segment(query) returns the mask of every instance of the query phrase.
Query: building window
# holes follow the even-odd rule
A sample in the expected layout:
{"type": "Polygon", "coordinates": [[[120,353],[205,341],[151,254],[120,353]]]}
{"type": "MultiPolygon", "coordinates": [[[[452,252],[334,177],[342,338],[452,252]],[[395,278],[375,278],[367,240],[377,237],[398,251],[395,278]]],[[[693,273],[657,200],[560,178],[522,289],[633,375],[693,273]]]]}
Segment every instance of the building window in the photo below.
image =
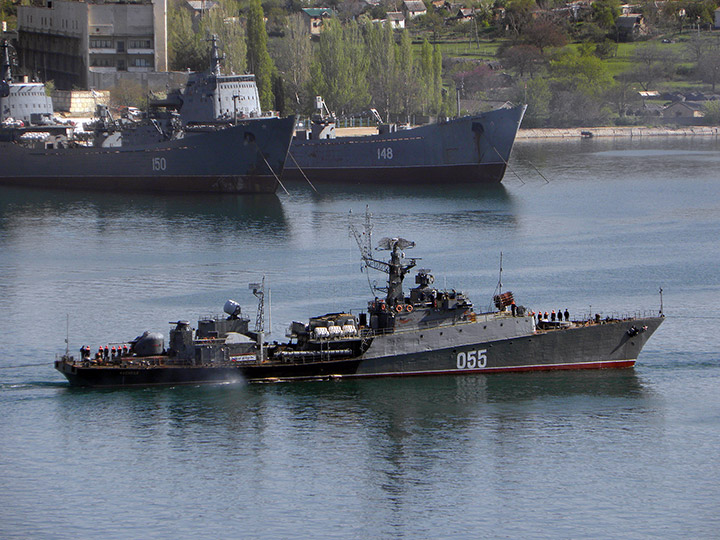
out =
{"type": "Polygon", "coordinates": [[[123,41],[117,41],[117,49],[116,49],[118,53],[122,53],[125,52],[125,42],[123,41]]]}
{"type": "Polygon", "coordinates": [[[117,62],[117,69],[120,71],[124,71],[126,70],[126,66],[125,61],[124,59],[119,59],[117,62]]]}
{"type": "Polygon", "coordinates": [[[136,49],[148,49],[152,48],[150,40],[131,40],[129,43],[129,48],[136,49]]]}
{"type": "Polygon", "coordinates": [[[110,49],[112,48],[112,44],[111,40],[101,39],[91,39],[90,42],[90,48],[95,48],[110,49]]]}

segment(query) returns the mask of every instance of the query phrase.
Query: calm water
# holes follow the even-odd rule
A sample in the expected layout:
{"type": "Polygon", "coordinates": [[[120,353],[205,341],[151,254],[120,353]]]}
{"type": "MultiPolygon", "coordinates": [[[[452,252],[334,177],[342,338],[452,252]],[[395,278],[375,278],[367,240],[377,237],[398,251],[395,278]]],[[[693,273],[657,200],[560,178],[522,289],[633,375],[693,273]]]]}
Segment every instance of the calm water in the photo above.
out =
{"type": "Polygon", "coordinates": [[[518,143],[503,188],[450,188],[322,187],[319,195],[299,183],[277,197],[149,197],[0,189],[0,538],[531,538],[717,538],[720,521],[720,246],[720,141],[707,138],[518,143]],[[438,285],[465,290],[480,308],[490,304],[503,251],[503,285],[530,309],[569,309],[572,314],[658,310],[661,286],[667,319],[631,370],[257,385],[229,385],[101,391],[70,388],[51,367],[55,355],[63,351],[69,315],[70,349],[134,337],[147,329],[168,332],[168,321],[220,312],[226,298],[235,298],[253,318],[256,304],[246,284],[265,275],[271,289],[273,338],[281,340],[288,322],[340,309],[361,309],[371,293],[347,226],[350,210],[359,219],[367,204],[374,215],[375,237],[402,235],[419,244],[407,254],[423,258],[419,266],[432,269],[438,285]]]}

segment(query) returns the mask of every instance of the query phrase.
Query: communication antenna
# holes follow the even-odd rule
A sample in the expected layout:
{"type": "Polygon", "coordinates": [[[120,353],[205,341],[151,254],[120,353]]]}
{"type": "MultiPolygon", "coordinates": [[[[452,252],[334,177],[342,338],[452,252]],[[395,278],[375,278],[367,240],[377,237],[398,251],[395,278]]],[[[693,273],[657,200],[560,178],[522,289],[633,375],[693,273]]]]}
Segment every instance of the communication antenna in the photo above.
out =
{"type": "Polygon", "coordinates": [[[258,298],[258,304],[255,328],[255,332],[258,333],[264,332],[264,307],[265,285],[265,276],[264,274],[261,283],[250,283],[248,287],[253,293],[256,298],[258,298]]]}
{"type": "Polygon", "coordinates": [[[66,314],[66,336],[65,340],[66,346],[66,357],[69,356],[69,314],[66,314]]]}

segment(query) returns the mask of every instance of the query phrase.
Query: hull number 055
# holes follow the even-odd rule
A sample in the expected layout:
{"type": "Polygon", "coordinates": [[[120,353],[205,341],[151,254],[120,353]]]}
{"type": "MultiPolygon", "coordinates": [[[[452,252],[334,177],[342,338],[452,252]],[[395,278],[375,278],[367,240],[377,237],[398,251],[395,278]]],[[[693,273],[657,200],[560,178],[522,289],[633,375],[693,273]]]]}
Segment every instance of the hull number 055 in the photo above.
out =
{"type": "Polygon", "coordinates": [[[153,171],[165,171],[167,166],[166,159],[167,158],[161,157],[156,157],[152,159],[152,167],[153,171]]]}
{"type": "Polygon", "coordinates": [[[474,350],[466,352],[461,352],[457,354],[457,369],[467,369],[484,368],[487,364],[487,349],[481,349],[479,350],[474,350]]]}

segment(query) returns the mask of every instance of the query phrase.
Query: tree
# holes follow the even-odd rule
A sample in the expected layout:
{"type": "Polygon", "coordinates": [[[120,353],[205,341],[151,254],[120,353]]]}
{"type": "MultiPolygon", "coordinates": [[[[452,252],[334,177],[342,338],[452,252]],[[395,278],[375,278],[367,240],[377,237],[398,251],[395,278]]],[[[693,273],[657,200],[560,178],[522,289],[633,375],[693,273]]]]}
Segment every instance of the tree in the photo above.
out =
{"type": "Polygon", "coordinates": [[[205,44],[198,33],[193,30],[191,17],[187,10],[172,3],[168,10],[168,46],[169,66],[171,70],[183,71],[187,69],[194,71],[202,71],[207,69],[208,61],[205,44]]]}
{"type": "Polygon", "coordinates": [[[516,84],[513,90],[512,97],[513,101],[517,103],[526,103],[528,107],[523,121],[523,125],[530,128],[543,126],[547,121],[552,94],[548,82],[543,78],[536,78],[526,81],[521,81],[516,84]]]}
{"type": "Polygon", "coordinates": [[[255,75],[262,109],[267,110],[271,109],[273,105],[272,79],[275,68],[267,49],[267,33],[265,27],[263,8],[259,0],[250,0],[247,21],[247,53],[248,67],[255,75]]]}
{"type": "Polygon", "coordinates": [[[396,60],[398,81],[397,85],[398,105],[398,111],[408,116],[414,112],[418,106],[417,99],[419,84],[415,59],[413,52],[411,38],[408,30],[404,29],[402,33],[400,43],[396,50],[396,60]]]}
{"type": "Polygon", "coordinates": [[[110,90],[110,103],[112,107],[117,108],[125,106],[144,107],[146,103],[146,96],[140,83],[134,80],[128,79],[119,79],[116,83],[110,90]]]}
{"type": "MultiPolygon", "coordinates": [[[[443,95],[442,72],[442,54],[438,46],[435,44],[433,52],[433,94],[436,100],[435,104],[436,112],[440,114],[443,108],[443,95]]],[[[445,109],[448,114],[449,112],[448,107],[446,105],[445,109]]],[[[455,100],[450,99],[450,103],[455,100]]]]}
{"type": "Polygon", "coordinates": [[[610,112],[604,105],[603,97],[614,82],[603,62],[592,54],[592,47],[588,46],[577,51],[572,49],[565,49],[551,61],[550,66],[552,97],[550,108],[550,118],[552,123],[557,126],[582,125],[591,125],[606,122],[610,112]]]}
{"type": "Polygon", "coordinates": [[[582,54],[572,49],[566,49],[550,62],[550,73],[555,86],[563,90],[576,90],[587,96],[598,96],[607,90],[613,82],[610,74],[604,63],[591,53],[582,54]]]}
{"type": "Polygon", "coordinates": [[[479,64],[468,70],[455,73],[452,77],[457,87],[461,87],[464,91],[464,95],[469,96],[477,95],[483,91],[498,86],[498,75],[486,64],[479,64]]]}
{"type": "Polygon", "coordinates": [[[545,60],[544,56],[540,50],[534,45],[521,44],[512,46],[502,53],[503,62],[504,66],[515,71],[523,78],[527,74],[532,77],[540,68],[545,60]]]}
{"type": "Polygon", "coordinates": [[[715,92],[716,85],[720,80],[720,42],[715,41],[712,45],[708,46],[697,65],[698,72],[703,81],[712,85],[712,92],[715,92]]]}
{"type": "Polygon", "coordinates": [[[632,58],[636,66],[633,72],[635,81],[639,83],[646,92],[655,84],[659,81],[669,77],[676,71],[676,60],[675,56],[669,49],[663,48],[656,42],[652,41],[638,46],[633,53],[632,58]]]}
{"type": "Polygon", "coordinates": [[[523,33],[524,29],[532,21],[532,12],[536,7],[535,0],[509,0],[506,5],[505,10],[505,21],[510,32],[517,36],[523,33]]]}
{"type": "Polygon", "coordinates": [[[364,42],[357,24],[351,21],[344,29],[336,18],[330,18],[325,22],[316,51],[315,59],[311,68],[311,88],[315,95],[322,95],[330,109],[342,114],[366,107],[369,101],[368,85],[367,81],[368,61],[364,42]]]}
{"type": "Polygon", "coordinates": [[[597,0],[592,5],[592,20],[607,31],[614,29],[616,24],[617,19],[621,13],[619,0],[597,0]]]}
{"type": "MultiPolygon", "coordinates": [[[[212,35],[218,35],[219,45],[224,56],[223,69],[225,73],[243,73],[246,69],[247,52],[244,29],[238,20],[232,16],[234,12],[229,9],[226,4],[221,4],[216,8],[209,11],[204,17],[200,24],[200,34],[206,40],[212,35]]],[[[210,44],[206,43],[205,49],[210,44]]]]}
{"type": "Polygon", "coordinates": [[[716,100],[708,101],[703,105],[704,117],[706,123],[710,125],[720,125],[720,101],[716,100]]]}
{"type": "Polygon", "coordinates": [[[397,84],[397,70],[394,37],[392,27],[388,24],[383,26],[376,24],[372,24],[367,28],[366,39],[367,48],[370,64],[374,68],[368,72],[368,83],[372,105],[384,113],[386,118],[396,102],[395,97],[397,84]]]}
{"type": "Polygon", "coordinates": [[[545,48],[550,47],[563,47],[567,42],[567,36],[563,29],[553,21],[546,19],[536,19],[527,24],[522,34],[521,39],[523,43],[534,46],[542,53],[545,48]]]}
{"type": "Polygon", "coordinates": [[[421,48],[420,70],[422,98],[422,113],[429,113],[430,109],[434,106],[436,99],[434,95],[434,77],[433,72],[434,70],[432,58],[432,48],[427,39],[424,39],[421,48]]]}
{"type": "Polygon", "coordinates": [[[606,96],[609,102],[613,104],[617,113],[621,116],[625,115],[628,107],[638,96],[633,87],[633,77],[632,72],[626,71],[614,77],[615,82],[607,89],[606,96]]]}
{"type": "Polygon", "coordinates": [[[707,45],[706,41],[703,37],[696,33],[691,33],[688,40],[685,44],[685,48],[692,62],[699,63],[705,51],[707,45]]]}
{"type": "MultiPolygon", "coordinates": [[[[307,85],[310,77],[310,68],[312,61],[312,51],[309,31],[300,14],[294,14],[289,18],[289,22],[284,35],[279,41],[275,56],[276,64],[284,80],[287,97],[293,101],[295,110],[299,110],[306,101],[305,97],[307,85]]],[[[289,106],[287,100],[285,106],[289,106]]]]}

